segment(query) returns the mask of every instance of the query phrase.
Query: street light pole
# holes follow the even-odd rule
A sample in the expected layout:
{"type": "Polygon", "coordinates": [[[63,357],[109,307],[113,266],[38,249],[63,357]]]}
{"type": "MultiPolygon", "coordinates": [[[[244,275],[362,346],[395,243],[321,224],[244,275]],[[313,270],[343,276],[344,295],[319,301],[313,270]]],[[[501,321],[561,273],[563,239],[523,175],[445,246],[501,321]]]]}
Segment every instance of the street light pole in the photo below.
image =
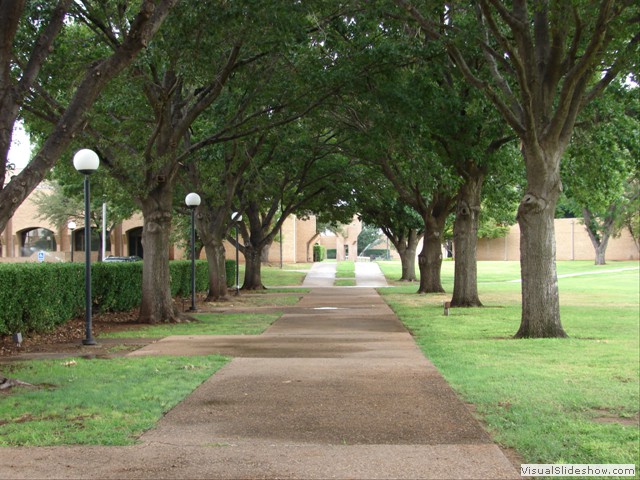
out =
{"type": "Polygon", "coordinates": [[[81,342],[85,345],[98,345],[92,335],[92,307],[91,284],[91,240],[90,217],[90,184],[89,177],[99,167],[99,157],[95,152],[89,149],[83,149],[74,154],[73,163],[77,171],[84,175],[84,180],[85,232],[85,339],[81,342]]]}
{"type": "Polygon", "coordinates": [[[235,231],[236,267],[235,290],[235,295],[238,296],[239,294],[239,243],[238,228],[238,224],[242,219],[242,215],[238,212],[233,212],[231,218],[235,223],[235,231]]]}
{"type": "Polygon", "coordinates": [[[201,197],[196,193],[191,192],[185,198],[185,202],[191,211],[191,304],[190,311],[197,312],[196,303],[196,280],[195,257],[195,208],[201,204],[201,197]]]}
{"type": "Polygon", "coordinates": [[[74,239],[73,235],[77,225],[76,224],[73,220],[68,223],[68,229],[69,229],[71,233],[70,238],[70,242],[71,262],[75,261],[74,260],[74,239]]]}

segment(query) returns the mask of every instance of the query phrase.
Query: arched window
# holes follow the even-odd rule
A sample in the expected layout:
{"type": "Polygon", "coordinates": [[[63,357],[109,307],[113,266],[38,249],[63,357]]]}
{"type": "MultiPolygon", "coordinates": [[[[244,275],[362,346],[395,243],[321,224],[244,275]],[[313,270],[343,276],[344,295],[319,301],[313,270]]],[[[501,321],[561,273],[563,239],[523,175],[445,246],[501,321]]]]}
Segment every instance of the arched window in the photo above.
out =
{"type": "Polygon", "coordinates": [[[50,230],[43,228],[33,228],[31,229],[25,230],[20,233],[21,249],[21,256],[28,257],[34,253],[40,251],[47,251],[52,252],[56,251],[57,246],[54,233],[50,230]]]}

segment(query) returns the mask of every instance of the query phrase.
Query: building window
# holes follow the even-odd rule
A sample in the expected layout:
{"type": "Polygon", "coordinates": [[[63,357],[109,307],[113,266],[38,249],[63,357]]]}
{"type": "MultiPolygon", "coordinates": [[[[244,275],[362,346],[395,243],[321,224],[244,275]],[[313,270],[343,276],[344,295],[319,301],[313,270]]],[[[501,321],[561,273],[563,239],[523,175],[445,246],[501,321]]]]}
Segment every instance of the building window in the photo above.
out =
{"type": "Polygon", "coordinates": [[[40,251],[47,251],[52,252],[56,251],[57,246],[54,233],[50,230],[43,228],[35,228],[23,231],[20,236],[21,238],[21,257],[29,257],[34,253],[40,251]]]}
{"type": "MultiPolygon", "coordinates": [[[[85,249],[84,245],[85,239],[85,228],[79,228],[73,233],[74,251],[84,251],[85,249]]],[[[101,236],[100,232],[92,228],[91,231],[91,251],[101,251],[101,236]]],[[[106,250],[110,250],[110,235],[106,235],[106,250]]]]}

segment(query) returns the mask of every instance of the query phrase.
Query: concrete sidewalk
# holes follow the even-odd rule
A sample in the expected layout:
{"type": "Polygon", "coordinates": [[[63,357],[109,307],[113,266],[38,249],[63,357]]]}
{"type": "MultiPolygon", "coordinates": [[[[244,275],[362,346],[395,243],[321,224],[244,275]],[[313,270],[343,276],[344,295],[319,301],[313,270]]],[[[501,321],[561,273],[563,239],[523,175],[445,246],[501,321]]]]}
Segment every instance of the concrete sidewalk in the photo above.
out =
{"type": "Polygon", "coordinates": [[[335,281],[336,269],[336,262],[315,262],[310,270],[305,277],[302,286],[307,288],[328,287],[332,287],[335,281]]]}
{"type": "Polygon", "coordinates": [[[302,298],[294,313],[284,315],[261,336],[172,336],[130,354],[135,356],[166,354],[194,355],[220,353],[236,357],[171,411],[133,447],[2,448],[0,478],[356,478],[368,479],[381,478],[520,478],[518,473],[419,349],[401,323],[372,288],[316,288],[302,298]]]}
{"type": "MultiPolygon", "coordinates": [[[[336,268],[337,264],[334,262],[315,262],[306,276],[302,286],[310,288],[319,288],[333,287],[336,274],[336,268]]],[[[361,287],[375,288],[388,286],[386,279],[382,273],[378,264],[373,262],[355,262],[355,272],[356,286],[361,287]]]]}

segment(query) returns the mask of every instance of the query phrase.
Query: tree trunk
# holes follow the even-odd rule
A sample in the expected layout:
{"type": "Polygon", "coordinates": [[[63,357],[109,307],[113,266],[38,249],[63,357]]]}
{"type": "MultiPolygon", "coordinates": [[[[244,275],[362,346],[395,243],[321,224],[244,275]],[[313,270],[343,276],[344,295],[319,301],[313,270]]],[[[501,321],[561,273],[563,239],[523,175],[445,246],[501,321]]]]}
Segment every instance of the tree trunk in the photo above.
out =
{"type": "Polygon", "coordinates": [[[261,280],[262,248],[255,248],[251,246],[244,246],[245,266],[245,272],[244,281],[242,286],[242,290],[263,290],[265,288],[261,280]]]}
{"type": "Polygon", "coordinates": [[[425,220],[425,234],[423,240],[423,247],[418,259],[420,274],[420,285],[417,293],[445,293],[441,283],[442,247],[442,238],[441,234],[446,218],[446,214],[439,217],[428,216],[425,220]]]}
{"type": "Polygon", "coordinates": [[[176,322],[181,320],[181,316],[174,304],[171,296],[169,262],[171,219],[172,221],[172,189],[168,185],[164,187],[160,186],[146,198],[141,200],[142,211],[144,220],[143,227],[142,240],[144,251],[142,297],[142,301],[140,309],[140,322],[145,323],[176,322]]]}
{"type": "Polygon", "coordinates": [[[599,235],[598,228],[593,217],[593,215],[589,209],[583,207],[583,219],[586,230],[594,248],[595,254],[595,265],[606,265],[605,255],[611,233],[613,228],[615,211],[615,205],[611,205],[608,209],[601,230],[601,235],[599,235]]]}
{"type": "Polygon", "coordinates": [[[467,177],[459,192],[458,203],[454,224],[455,265],[453,294],[450,307],[482,307],[478,294],[477,285],[477,236],[480,210],[481,190],[484,177],[479,174],[467,177]]]}
{"type": "Polygon", "coordinates": [[[417,245],[415,246],[402,248],[402,250],[397,250],[400,256],[402,273],[400,281],[412,282],[417,281],[417,278],[415,268],[415,259],[416,255],[417,245]]]}
{"type": "Polygon", "coordinates": [[[559,159],[562,149],[557,152],[558,158],[547,158],[548,154],[539,147],[528,147],[524,144],[524,154],[527,165],[527,183],[528,189],[519,206],[517,218],[520,228],[520,255],[522,286],[522,314],[520,327],[515,338],[567,338],[560,321],[558,284],[555,258],[556,254],[554,223],[555,207],[561,191],[561,185],[559,173],[559,159]]]}
{"type": "Polygon", "coordinates": [[[396,237],[397,241],[392,240],[393,243],[400,256],[402,272],[401,278],[398,280],[403,281],[412,282],[417,280],[415,269],[415,262],[417,246],[421,235],[418,235],[415,229],[410,229],[407,235],[403,235],[396,237]]]}
{"type": "Polygon", "coordinates": [[[205,246],[209,269],[209,289],[206,301],[220,301],[228,300],[228,292],[226,272],[226,252],[221,239],[208,242],[205,246]]]}
{"type": "Polygon", "coordinates": [[[206,300],[209,301],[223,301],[228,299],[228,294],[225,259],[226,261],[226,252],[223,244],[227,229],[226,220],[228,217],[228,209],[225,207],[212,207],[205,196],[204,204],[197,210],[196,221],[196,226],[198,231],[198,235],[202,242],[207,256],[209,281],[209,289],[206,300]]]}

